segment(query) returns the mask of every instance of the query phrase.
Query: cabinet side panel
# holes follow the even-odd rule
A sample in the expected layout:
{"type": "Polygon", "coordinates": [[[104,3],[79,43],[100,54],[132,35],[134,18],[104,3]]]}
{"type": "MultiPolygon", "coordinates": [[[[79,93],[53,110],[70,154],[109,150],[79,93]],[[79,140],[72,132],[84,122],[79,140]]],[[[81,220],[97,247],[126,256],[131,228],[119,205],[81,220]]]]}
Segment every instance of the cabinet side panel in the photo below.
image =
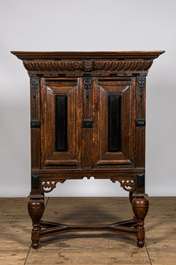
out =
{"type": "Polygon", "coordinates": [[[30,98],[31,122],[31,164],[31,168],[34,169],[40,168],[40,78],[38,77],[30,77],[30,98]]]}
{"type": "Polygon", "coordinates": [[[136,167],[145,167],[145,111],[146,93],[145,80],[145,76],[142,76],[141,78],[143,82],[142,85],[139,79],[139,82],[137,78],[136,82],[136,106],[136,167]],[[137,121],[142,121],[139,123],[137,123],[137,121]],[[141,124],[141,126],[140,126],[137,124],[141,124]]]}
{"type": "Polygon", "coordinates": [[[136,167],[145,167],[145,128],[139,127],[140,128],[136,128],[136,143],[137,141],[136,146],[136,167]]]}
{"type": "Polygon", "coordinates": [[[40,129],[38,128],[39,129],[35,128],[32,128],[31,131],[31,167],[32,169],[36,169],[40,168],[40,129]]]}

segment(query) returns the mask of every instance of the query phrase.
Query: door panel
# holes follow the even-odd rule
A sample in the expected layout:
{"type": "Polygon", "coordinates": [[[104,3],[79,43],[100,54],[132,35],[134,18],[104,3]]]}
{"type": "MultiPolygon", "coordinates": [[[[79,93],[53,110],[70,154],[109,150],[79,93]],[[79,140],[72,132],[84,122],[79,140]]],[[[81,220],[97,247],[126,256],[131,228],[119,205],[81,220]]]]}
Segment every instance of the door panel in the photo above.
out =
{"type": "Polygon", "coordinates": [[[99,89],[99,106],[98,110],[99,112],[98,117],[94,118],[94,123],[98,123],[98,132],[94,131],[94,138],[99,138],[99,144],[93,148],[99,148],[99,155],[97,152],[97,158],[94,162],[94,166],[119,165],[128,165],[134,166],[135,162],[135,104],[136,106],[135,97],[135,87],[131,80],[124,81],[120,81],[104,79],[99,79],[97,87],[95,85],[94,90],[99,89]]]}
{"type": "Polygon", "coordinates": [[[78,85],[76,79],[69,80],[59,79],[58,80],[46,79],[42,86],[42,109],[43,111],[41,128],[43,137],[42,138],[42,166],[68,166],[73,165],[77,166],[79,164],[78,159],[78,138],[79,136],[76,132],[76,128],[80,131],[81,129],[79,120],[82,104],[79,104],[77,96],[78,92],[78,85]]]}

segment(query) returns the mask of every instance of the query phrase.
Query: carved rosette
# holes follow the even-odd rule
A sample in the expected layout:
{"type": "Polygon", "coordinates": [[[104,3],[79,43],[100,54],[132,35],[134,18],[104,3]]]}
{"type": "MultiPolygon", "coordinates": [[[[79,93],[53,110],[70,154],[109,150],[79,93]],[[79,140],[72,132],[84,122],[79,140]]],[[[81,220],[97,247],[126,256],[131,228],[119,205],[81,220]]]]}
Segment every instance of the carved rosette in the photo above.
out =
{"type": "Polygon", "coordinates": [[[93,70],[93,68],[94,60],[83,60],[84,64],[84,71],[88,72],[93,70]]]}
{"type": "Polygon", "coordinates": [[[81,71],[85,72],[102,71],[147,71],[151,66],[154,60],[150,59],[146,60],[141,59],[137,59],[113,60],[109,59],[103,60],[96,60],[91,59],[87,60],[86,59],[80,60],[76,60],[72,59],[68,60],[40,59],[37,59],[33,60],[23,60],[24,67],[29,71],[34,71],[38,72],[51,71],[61,72],[66,71],[81,71]]]}

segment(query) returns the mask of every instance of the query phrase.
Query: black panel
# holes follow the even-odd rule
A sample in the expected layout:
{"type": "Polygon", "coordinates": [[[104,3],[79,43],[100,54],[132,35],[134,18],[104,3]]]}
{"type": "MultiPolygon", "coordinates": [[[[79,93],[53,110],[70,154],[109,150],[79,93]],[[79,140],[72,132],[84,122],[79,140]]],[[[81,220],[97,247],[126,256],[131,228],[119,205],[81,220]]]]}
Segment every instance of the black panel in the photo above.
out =
{"type": "Polygon", "coordinates": [[[137,174],[137,187],[140,188],[144,188],[144,174],[137,174]]]}
{"type": "Polygon", "coordinates": [[[92,121],[88,120],[90,121],[83,121],[83,128],[92,128],[92,121]]]}
{"type": "Polygon", "coordinates": [[[132,76],[140,76],[140,73],[132,73],[132,76]]]}
{"type": "Polygon", "coordinates": [[[36,77],[43,77],[45,75],[43,74],[36,74],[36,77]]]}
{"type": "Polygon", "coordinates": [[[116,95],[109,95],[108,98],[108,138],[108,150],[111,151],[120,151],[120,129],[120,120],[121,106],[120,108],[121,97],[116,95]]]}
{"type": "MultiPolygon", "coordinates": [[[[45,79],[46,82],[75,82],[75,84],[77,80],[75,79],[45,79]]],[[[65,74],[64,76],[66,76],[65,74]]],[[[60,77],[61,77],[61,76],[60,75],[60,77]]]]}
{"type": "Polygon", "coordinates": [[[120,78],[115,78],[117,79],[113,78],[113,79],[108,78],[110,79],[99,78],[98,81],[106,82],[104,81],[108,82],[109,81],[130,81],[133,79],[129,78],[122,78],[124,79],[120,78]]]}
{"type": "Polygon", "coordinates": [[[145,120],[141,120],[140,119],[136,120],[136,126],[145,126],[145,120]]]}
{"type": "Polygon", "coordinates": [[[31,123],[31,128],[40,128],[40,121],[38,120],[32,120],[31,123]]]}
{"type": "Polygon", "coordinates": [[[91,77],[91,74],[83,74],[83,77],[91,77]]]}
{"type": "Polygon", "coordinates": [[[111,77],[117,77],[119,75],[117,73],[113,73],[108,75],[111,77]]]}
{"type": "Polygon", "coordinates": [[[56,96],[56,151],[67,151],[67,96],[56,96]]]}
{"type": "Polygon", "coordinates": [[[66,74],[59,74],[56,76],[61,77],[66,77],[66,74]]]}
{"type": "Polygon", "coordinates": [[[37,175],[32,175],[32,189],[39,189],[39,176],[37,175]]]}

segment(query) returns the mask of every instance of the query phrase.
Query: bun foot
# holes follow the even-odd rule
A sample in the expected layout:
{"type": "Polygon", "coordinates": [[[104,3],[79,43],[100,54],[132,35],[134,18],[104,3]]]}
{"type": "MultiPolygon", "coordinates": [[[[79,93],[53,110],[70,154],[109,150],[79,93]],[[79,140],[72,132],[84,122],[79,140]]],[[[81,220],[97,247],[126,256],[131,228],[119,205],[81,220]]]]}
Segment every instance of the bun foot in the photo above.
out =
{"type": "Polygon", "coordinates": [[[141,248],[144,246],[144,241],[137,241],[137,246],[141,248]]]}
{"type": "Polygon", "coordinates": [[[32,246],[35,250],[36,249],[39,247],[39,241],[35,241],[37,242],[32,242],[32,246]]]}

